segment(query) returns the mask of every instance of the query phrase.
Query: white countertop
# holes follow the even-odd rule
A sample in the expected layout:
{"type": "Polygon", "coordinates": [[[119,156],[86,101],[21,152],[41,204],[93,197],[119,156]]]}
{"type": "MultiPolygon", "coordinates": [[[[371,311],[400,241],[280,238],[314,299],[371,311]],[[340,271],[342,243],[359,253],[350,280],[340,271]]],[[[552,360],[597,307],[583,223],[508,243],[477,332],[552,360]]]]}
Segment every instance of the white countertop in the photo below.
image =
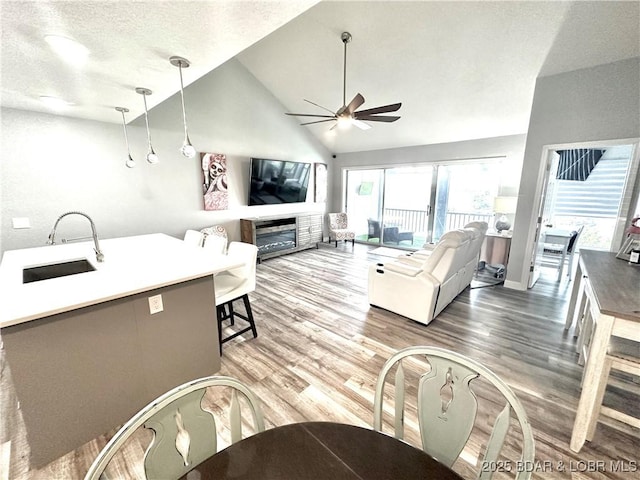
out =
{"type": "Polygon", "coordinates": [[[164,234],[151,234],[138,236],[101,240],[100,245],[105,262],[97,263],[93,241],[55,245],[9,251],[4,253],[0,267],[0,328],[5,327],[162,287],[206,276],[240,266],[243,260],[222,256],[214,256],[205,250],[185,243],[181,240],[164,234]],[[23,268],[72,260],[86,259],[95,267],[94,271],[22,284],[23,268]]]}

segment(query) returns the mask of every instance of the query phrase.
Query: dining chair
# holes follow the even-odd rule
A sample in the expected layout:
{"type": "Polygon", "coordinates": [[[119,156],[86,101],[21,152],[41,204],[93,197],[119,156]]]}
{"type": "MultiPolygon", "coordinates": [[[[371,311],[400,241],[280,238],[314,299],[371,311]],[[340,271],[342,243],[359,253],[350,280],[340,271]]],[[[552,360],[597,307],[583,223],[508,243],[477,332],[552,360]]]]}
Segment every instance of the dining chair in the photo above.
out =
{"type": "MultiPolygon", "coordinates": [[[[568,263],[567,276],[571,276],[573,269],[573,262],[579,239],[580,236],[584,228],[584,224],[577,228],[579,229],[572,231],[568,242],[565,259],[568,263]]],[[[562,261],[563,248],[560,248],[560,245],[552,244],[545,244],[543,248],[543,261],[548,258],[552,258],[560,262],[562,261]]],[[[559,265],[558,267],[560,272],[565,265],[559,265]]]]}
{"type": "Polygon", "coordinates": [[[329,225],[329,243],[334,239],[336,248],[338,240],[345,240],[343,241],[351,240],[353,246],[355,239],[355,232],[349,225],[348,215],[343,212],[339,213],[328,213],[329,225]]]}
{"type": "Polygon", "coordinates": [[[200,247],[204,244],[203,243],[204,237],[202,233],[196,230],[190,230],[192,229],[186,231],[183,239],[185,243],[195,246],[200,247]]]}
{"type": "MultiPolygon", "coordinates": [[[[99,480],[114,456],[127,441],[141,427],[153,431],[153,438],[144,455],[144,470],[146,478],[155,480],[179,478],[218,451],[218,427],[214,414],[202,407],[203,399],[209,388],[231,389],[230,398],[218,406],[223,408],[228,404],[228,422],[231,435],[231,444],[243,439],[242,426],[242,403],[251,413],[253,433],[264,432],[264,420],[259,399],[248,387],[236,379],[225,376],[209,376],[185,383],[167,392],[148,404],[123,425],[100,452],[88,470],[84,480],[99,480]]],[[[226,419],[218,423],[222,424],[227,423],[226,419]]]]}
{"type": "Polygon", "coordinates": [[[227,250],[228,237],[226,229],[221,225],[215,225],[201,230],[199,231],[203,236],[202,246],[212,252],[225,255],[227,250]]]}
{"type": "MultiPolygon", "coordinates": [[[[519,424],[523,439],[520,465],[534,465],[534,441],[531,427],[524,408],[509,386],[489,369],[472,359],[452,351],[436,347],[424,346],[412,346],[398,351],[386,361],[378,377],[375,390],[373,428],[378,431],[383,430],[383,402],[388,373],[395,367],[395,376],[393,394],[387,396],[394,399],[393,421],[395,438],[404,439],[404,428],[406,400],[406,380],[419,364],[419,373],[427,366],[418,361],[426,360],[430,367],[425,373],[420,373],[417,388],[417,419],[423,450],[445,465],[451,467],[460,455],[471,435],[478,411],[478,399],[470,384],[480,377],[497,389],[505,405],[495,418],[490,436],[486,444],[484,456],[479,463],[482,467],[477,478],[484,479],[491,478],[497,461],[510,426],[512,413],[519,424]]],[[[531,469],[522,469],[516,473],[516,479],[525,480],[531,477],[531,469]]],[[[483,412],[482,422],[487,421],[483,412]]],[[[416,390],[412,385],[408,391],[416,390]]]]}
{"type": "Polygon", "coordinates": [[[214,275],[214,281],[219,338],[219,347],[222,354],[222,344],[227,342],[247,332],[251,331],[255,339],[258,335],[250,303],[248,294],[254,291],[256,286],[256,265],[258,248],[254,245],[241,242],[230,242],[227,255],[242,259],[242,266],[214,275]],[[248,322],[248,326],[228,336],[223,338],[224,321],[229,320],[231,326],[235,325],[236,316],[248,322]],[[243,314],[234,309],[234,302],[242,300],[244,305],[245,313],[243,314]]]}

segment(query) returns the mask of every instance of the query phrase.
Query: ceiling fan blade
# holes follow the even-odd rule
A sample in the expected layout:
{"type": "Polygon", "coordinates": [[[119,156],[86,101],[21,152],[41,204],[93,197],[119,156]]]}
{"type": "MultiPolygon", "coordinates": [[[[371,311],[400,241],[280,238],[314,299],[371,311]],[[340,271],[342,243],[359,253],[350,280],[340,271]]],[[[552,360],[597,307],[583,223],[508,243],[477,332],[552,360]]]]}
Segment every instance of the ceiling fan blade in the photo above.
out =
{"type": "Polygon", "coordinates": [[[336,119],[335,118],[331,118],[329,119],[321,120],[310,122],[302,123],[299,125],[307,125],[326,122],[332,121],[336,121],[336,119]]]}
{"type": "Polygon", "coordinates": [[[303,99],[304,101],[309,103],[320,108],[329,112],[333,115],[336,115],[334,114],[336,113],[331,110],[318,104],[306,99],[303,99]]]}
{"type": "Polygon", "coordinates": [[[382,113],[386,113],[393,112],[399,110],[403,103],[396,103],[392,104],[373,108],[355,112],[359,119],[361,115],[368,115],[382,113]]]}
{"type": "Polygon", "coordinates": [[[362,130],[367,130],[371,128],[371,126],[357,119],[352,119],[352,123],[357,127],[362,130]]]}
{"type": "Polygon", "coordinates": [[[367,115],[361,116],[363,115],[357,115],[356,120],[376,121],[381,122],[393,122],[401,118],[400,116],[383,116],[367,115]]]}
{"type": "Polygon", "coordinates": [[[349,114],[353,114],[357,108],[359,108],[365,101],[364,97],[359,93],[352,99],[352,100],[346,108],[345,110],[349,112],[349,114]]]}
{"type": "Polygon", "coordinates": [[[328,116],[330,115],[324,115],[308,114],[294,113],[290,113],[286,112],[285,115],[296,116],[308,117],[327,118],[335,118],[335,116],[334,115],[328,116]]]}

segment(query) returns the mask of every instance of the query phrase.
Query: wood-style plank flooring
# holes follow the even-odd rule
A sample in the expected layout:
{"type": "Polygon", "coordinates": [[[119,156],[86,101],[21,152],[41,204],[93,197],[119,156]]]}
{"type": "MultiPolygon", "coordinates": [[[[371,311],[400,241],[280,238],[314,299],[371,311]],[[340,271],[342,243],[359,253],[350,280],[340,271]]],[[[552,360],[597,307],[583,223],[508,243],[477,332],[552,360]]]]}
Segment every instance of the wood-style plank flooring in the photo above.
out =
{"type": "MultiPolygon", "coordinates": [[[[370,246],[341,244],[337,249],[324,243],[319,248],[268,260],[257,266],[257,290],[250,296],[259,332],[258,339],[239,338],[224,345],[221,374],[232,375],[250,385],[263,401],[267,427],[308,420],[334,421],[370,427],[372,420],[372,405],[376,377],[385,360],[397,349],[420,344],[450,348],[480,361],[505,380],[523,403],[535,433],[537,465],[533,478],[579,479],[583,478],[640,479],[640,431],[608,419],[599,424],[593,442],[587,443],[578,455],[570,451],[568,445],[580,391],[582,368],[577,365],[573,334],[564,332],[564,321],[571,284],[567,278],[556,284],[555,270],[549,269],[534,288],[524,293],[499,286],[467,289],[428,326],[367,305],[367,267],[372,263],[390,259],[369,254],[370,246]]],[[[28,442],[21,428],[17,401],[11,393],[10,368],[0,356],[0,405],[2,416],[0,423],[0,477],[21,480],[81,479],[95,456],[113,432],[94,440],[41,469],[28,470],[28,442]]],[[[616,375],[607,391],[606,402],[640,417],[638,379],[616,375]]],[[[114,470],[118,478],[141,478],[140,462],[148,436],[143,436],[115,461],[114,470]]],[[[471,465],[486,439],[481,427],[453,468],[467,478],[473,478],[478,467],[471,465]]],[[[407,413],[407,441],[418,446],[414,410],[407,413]]],[[[506,460],[517,460],[514,448],[520,444],[517,435],[505,444],[506,460]]]]}

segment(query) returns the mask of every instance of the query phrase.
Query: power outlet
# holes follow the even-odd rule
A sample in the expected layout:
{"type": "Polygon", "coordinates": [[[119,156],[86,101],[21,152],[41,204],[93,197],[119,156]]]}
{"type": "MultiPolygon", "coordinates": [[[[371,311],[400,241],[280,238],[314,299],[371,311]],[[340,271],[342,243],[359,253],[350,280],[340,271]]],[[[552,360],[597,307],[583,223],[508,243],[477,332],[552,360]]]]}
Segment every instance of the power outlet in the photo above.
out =
{"type": "Polygon", "coordinates": [[[163,295],[159,294],[148,298],[150,313],[151,314],[153,314],[158,313],[163,311],[163,305],[162,296],[163,295]]]}

